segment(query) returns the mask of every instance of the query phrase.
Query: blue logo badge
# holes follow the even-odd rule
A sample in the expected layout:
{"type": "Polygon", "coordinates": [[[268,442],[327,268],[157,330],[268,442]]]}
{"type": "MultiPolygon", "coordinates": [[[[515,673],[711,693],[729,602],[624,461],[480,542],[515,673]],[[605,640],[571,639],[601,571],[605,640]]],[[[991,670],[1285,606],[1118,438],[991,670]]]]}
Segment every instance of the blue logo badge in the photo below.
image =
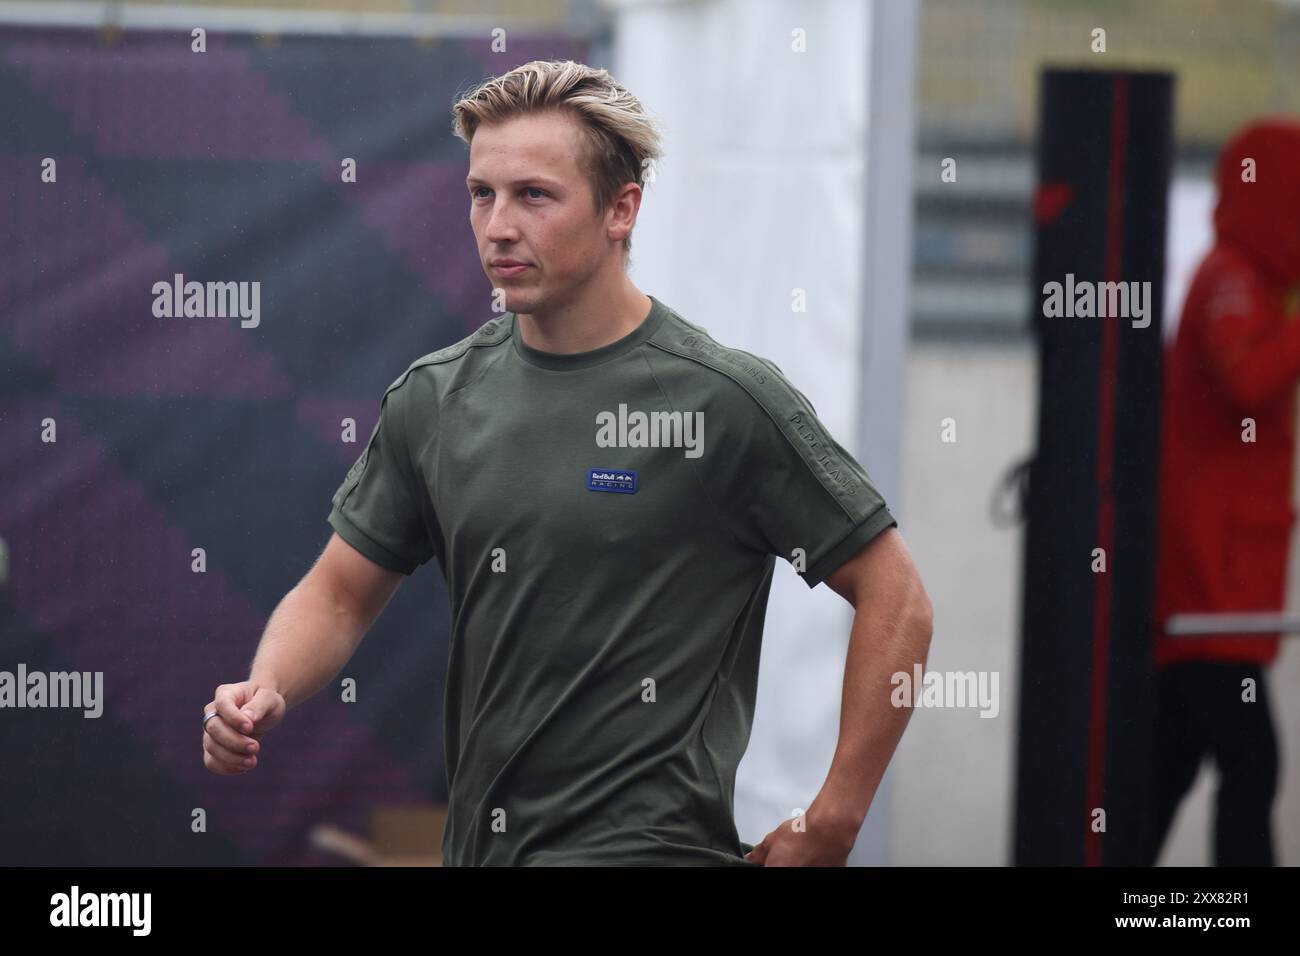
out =
{"type": "Polygon", "coordinates": [[[631,494],[636,492],[638,488],[638,476],[636,471],[617,469],[608,469],[590,468],[587,486],[588,490],[631,494]]]}

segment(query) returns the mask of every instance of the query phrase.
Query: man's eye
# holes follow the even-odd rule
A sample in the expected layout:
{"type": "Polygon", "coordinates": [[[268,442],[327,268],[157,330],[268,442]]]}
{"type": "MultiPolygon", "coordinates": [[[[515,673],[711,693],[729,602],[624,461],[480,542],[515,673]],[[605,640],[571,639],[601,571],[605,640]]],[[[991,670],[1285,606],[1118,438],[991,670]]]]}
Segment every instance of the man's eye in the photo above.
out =
{"type": "MultiPolygon", "coordinates": [[[[530,193],[536,193],[540,195],[536,196],[530,196],[530,198],[541,198],[548,195],[544,190],[538,187],[525,187],[521,192],[530,193]]],[[[489,188],[480,186],[472,189],[470,193],[472,198],[481,198],[479,192],[489,188]]]]}

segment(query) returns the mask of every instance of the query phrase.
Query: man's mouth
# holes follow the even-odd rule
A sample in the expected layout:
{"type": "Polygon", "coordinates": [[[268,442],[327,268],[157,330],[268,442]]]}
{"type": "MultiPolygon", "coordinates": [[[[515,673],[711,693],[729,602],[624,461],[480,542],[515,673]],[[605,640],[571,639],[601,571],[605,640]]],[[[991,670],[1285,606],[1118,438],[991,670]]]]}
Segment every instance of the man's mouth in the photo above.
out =
{"type": "Polygon", "coordinates": [[[508,277],[517,275],[531,267],[529,264],[509,261],[510,260],[500,260],[491,264],[491,268],[499,274],[508,277]]]}

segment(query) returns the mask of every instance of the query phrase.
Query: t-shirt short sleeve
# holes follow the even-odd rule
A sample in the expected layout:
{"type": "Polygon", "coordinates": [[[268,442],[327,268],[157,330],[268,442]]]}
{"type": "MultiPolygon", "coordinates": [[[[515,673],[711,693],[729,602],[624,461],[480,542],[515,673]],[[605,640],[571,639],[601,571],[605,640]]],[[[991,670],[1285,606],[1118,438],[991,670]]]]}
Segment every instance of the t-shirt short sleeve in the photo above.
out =
{"type": "Polygon", "coordinates": [[[749,400],[727,403],[726,421],[709,467],[718,470],[728,486],[716,492],[728,501],[737,537],[745,544],[785,558],[809,586],[814,588],[884,530],[898,524],[869,474],[826,430],[809,401],[768,361],[768,371],[744,383],[749,400]]]}
{"type": "Polygon", "coordinates": [[[426,488],[418,478],[410,456],[400,398],[399,379],[384,396],[379,419],[366,446],[333,496],[329,522],[336,532],[355,549],[381,567],[408,575],[434,554],[425,518],[426,488]]]}

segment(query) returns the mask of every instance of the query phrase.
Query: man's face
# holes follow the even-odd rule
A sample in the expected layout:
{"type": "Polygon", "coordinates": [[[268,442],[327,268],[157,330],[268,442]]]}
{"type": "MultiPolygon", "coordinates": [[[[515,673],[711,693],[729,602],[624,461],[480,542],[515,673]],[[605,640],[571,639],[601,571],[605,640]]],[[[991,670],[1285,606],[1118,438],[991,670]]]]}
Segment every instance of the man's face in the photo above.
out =
{"type": "Polygon", "coordinates": [[[555,112],[516,117],[502,123],[481,125],[473,135],[467,184],[470,198],[470,219],[482,265],[494,288],[504,289],[507,309],[529,315],[547,302],[567,298],[567,293],[587,280],[609,255],[622,256],[621,242],[607,238],[606,216],[596,216],[591,182],[578,163],[578,120],[555,112]],[[496,262],[499,258],[528,264],[522,269],[512,269],[496,262]]]}

